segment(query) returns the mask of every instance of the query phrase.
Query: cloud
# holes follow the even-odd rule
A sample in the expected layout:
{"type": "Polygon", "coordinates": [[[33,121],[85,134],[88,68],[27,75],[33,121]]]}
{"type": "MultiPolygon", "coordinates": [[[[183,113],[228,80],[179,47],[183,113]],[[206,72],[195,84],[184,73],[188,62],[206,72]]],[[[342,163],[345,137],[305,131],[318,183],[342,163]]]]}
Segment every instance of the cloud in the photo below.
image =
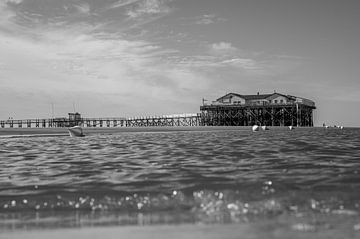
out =
{"type": "Polygon", "coordinates": [[[196,22],[196,24],[205,25],[207,25],[215,22],[214,18],[216,17],[213,15],[204,15],[200,17],[199,18],[196,22]]]}
{"type": "Polygon", "coordinates": [[[164,48],[149,41],[141,40],[127,40],[121,36],[109,34],[92,34],[93,30],[99,28],[81,24],[76,24],[63,28],[51,26],[43,27],[39,26],[35,29],[28,29],[32,34],[25,34],[21,35],[15,34],[0,34],[0,46],[0,52],[7,57],[0,63],[0,75],[1,83],[0,90],[11,89],[19,93],[23,92],[27,95],[31,94],[52,95],[52,101],[63,101],[67,99],[66,95],[79,95],[83,97],[92,95],[96,98],[107,94],[107,100],[109,104],[118,104],[126,101],[129,97],[133,99],[133,104],[141,107],[146,102],[155,102],[165,99],[185,94],[202,88],[201,82],[205,80],[202,75],[190,68],[166,60],[170,55],[177,54],[176,50],[164,48]],[[194,87],[194,81],[200,84],[194,87]]]}
{"type": "MultiPolygon", "coordinates": [[[[0,29],[0,44],[0,52],[8,57],[1,64],[0,78],[5,80],[3,87],[32,91],[44,88],[45,92],[60,88],[65,91],[87,91],[95,93],[125,93],[137,89],[139,94],[146,94],[150,92],[157,92],[166,89],[171,92],[179,79],[176,66],[167,64],[162,58],[177,52],[175,50],[163,48],[159,45],[143,40],[126,40],[121,33],[115,34],[106,31],[101,22],[89,24],[83,21],[79,22],[68,22],[65,28],[56,22],[50,24],[45,21],[34,22],[31,18],[27,19],[29,24],[20,25],[10,17],[17,16],[3,1],[1,5],[2,12],[8,13],[8,17],[0,24],[12,31],[7,33],[0,29]]],[[[144,1],[133,10],[140,16],[144,14],[156,14],[169,11],[164,1],[144,1]]],[[[72,5],[81,13],[89,13],[91,6],[85,3],[72,5]]],[[[120,1],[116,4],[127,4],[136,1],[120,1]]],[[[153,96],[160,97],[160,93],[153,96]]],[[[187,72],[188,79],[191,73],[187,72]]],[[[187,87],[182,85],[183,89],[187,87]]]]}
{"type": "Polygon", "coordinates": [[[225,60],[221,62],[222,64],[236,67],[251,71],[256,72],[254,71],[258,72],[262,70],[264,68],[262,67],[261,67],[260,63],[253,59],[245,58],[235,58],[231,59],[225,60]]]}
{"type": "Polygon", "coordinates": [[[13,27],[14,27],[11,21],[15,16],[16,18],[16,13],[9,7],[8,2],[9,1],[0,0],[0,27],[4,29],[10,29],[13,27]]]}
{"type": "Polygon", "coordinates": [[[238,50],[235,46],[234,48],[231,43],[227,42],[220,42],[218,43],[214,43],[209,45],[209,49],[211,54],[220,55],[229,55],[234,54],[238,52],[238,50]]]}
{"type": "Polygon", "coordinates": [[[19,4],[23,2],[23,0],[1,0],[4,1],[6,3],[8,3],[19,4]]]}
{"type": "MultiPolygon", "coordinates": [[[[44,1],[50,4],[45,6],[40,10],[32,5],[23,6],[12,5],[0,0],[0,50],[2,58],[0,64],[0,91],[15,92],[17,96],[24,95],[18,103],[32,95],[38,95],[38,106],[43,101],[53,101],[71,105],[74,98],[86,99],[88,115],[93,116],[111,112],[111,110],[121,109],[120,115],[127,112],[135,116],[138,112],[157,111],[178,113],[187,107],[194,107],[197,112],[198,108],[197,103],[204,91],[211,91],[239,85],[239,79],[248,78],[242,76],[266,75],[279,68],[271,67],[271,57],[265,60],[262,55],[243,54],[242,50],[225,41],[204,44],[196,53],[187,52],[187,45],[182,44],[180,50],[171,48],[167,43],[173,41],[173,38],[165,38],[163,32],[150,40],[142,36],[129,36],[127,30],[135,25],[140,25],[166,15],[172,11],[165,0],[124,0],[109,4],[93,5],[93,1],[56,1],[55,11],[53,1],[44,1]],[[64,5],[69,8],[59,14],[58,9],[64,9],[64,5]],[[102,107],[103,104],[112,105],[112,108],[102,107]],[[92,99],[97,102],[97,107],[93,106],[92,99]],[[128,13],[128,18],[120,13],[128,13]],[[94,18],[90,11],[97,14],[94,18]],[[17,11],[18,6],[23,11],[17,11]]],[[[217,20],[215,15],[203,15],[201,19],[217,20]]],[[[173,34],[180,38],[175,28],[173,34]]],[[[199,44],[195,39],[191,44],[199,44]]],[[[0,95],[1,100],[8,98],[0,95]]],[[[153,28],[146,28],[148,32],[153,28]]]]}
{"type": "Polygon", "coordinates": [[[218,42],[220,43],[215,43],[211,45],[211,47],[212,49],[217,51],[230,50],[237,49],[233,47],[231,43],[225,42],[218,42]]]}
{"type": "Polygon", "coordinates": [[[195,69],[204,71],[209,72],[216,71],[222,69],[229,69],[232,71],[236,70],[237,71],[241,70],[247,74],[257,75],[262,74],[266,74],[267,70],[266,64],[264,62],[249,58],[243,58],[239,57],[233,58],[226,56],[204,55],[200,55],[196,56],[189,57],[189,56],[181,58],[177,57],[170,58],[175,65],[179,65],[195,70],[195,69]]]}
{"type": "Polygon", "coordinates": [[[127,11],[127,15],[131,18],[138,18],[143,16],[152,15],[167,14],[171,12],[173,10],[168,6],[167,5],[168,0],[143,0],[132,9],[127,11]]]}
{"type": "Polygon", "coordinates": [[[108,8],[111,9],[127,6],[140,1],[142,0],[120,0],[110,5],[108,8]]]}
{"type": "Polygon", "coordinates": [[[83,14],[89,14],[90,12],[90,8],[89,4],[85,3],[82,3],[78,4],[74,5],[74,6],[78,11],[79,12],[83,14]]]}
{"type": "Polygon", "coordinates": [[[207,15],[203,15],[198,17],[196,17],[195,21],[196,19],[195,23],[199,25],[206,25],[213,24],[213,23],[226,21],[226,19],[217,17],[216,16],[215,14],[205,14],[207,15]]]}

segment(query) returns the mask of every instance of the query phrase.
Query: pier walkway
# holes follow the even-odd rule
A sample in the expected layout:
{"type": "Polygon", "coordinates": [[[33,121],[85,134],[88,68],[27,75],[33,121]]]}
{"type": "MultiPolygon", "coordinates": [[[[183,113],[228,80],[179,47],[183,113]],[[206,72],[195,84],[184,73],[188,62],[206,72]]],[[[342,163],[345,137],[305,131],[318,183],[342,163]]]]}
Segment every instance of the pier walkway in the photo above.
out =
{"type": "Polygon", "coordinates": [[[140,127],[167,126],[202,126],[201,114],[197,113],[198,114],[184,114],[168,116],[135,117],[129,118],[120,117],[98,118],[83,118],[72,120],[67,118],[33,119],[24,119],[18,120],[16,119],[0,120],[0,128],[46,128],[65,127],[69,127],[77,125],[81,125],[83,127],[140,127]]]}

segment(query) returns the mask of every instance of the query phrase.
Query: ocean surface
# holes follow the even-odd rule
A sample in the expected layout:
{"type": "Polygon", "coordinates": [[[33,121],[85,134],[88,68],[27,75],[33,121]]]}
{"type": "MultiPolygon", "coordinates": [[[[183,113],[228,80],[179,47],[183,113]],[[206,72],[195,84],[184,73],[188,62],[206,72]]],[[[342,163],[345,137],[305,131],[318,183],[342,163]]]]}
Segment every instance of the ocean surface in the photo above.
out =
{"type": "MultiPolygon", "coordinates": [[[[258,235],[271,235],[275,238],[310,238],[360,238],[360,128],[335,129],[313,128],[297,128],[291,131],[286,128],[272,128],[267,131],[251,132],[250,128],[243,128],[227,130],[198,130],[188,131],[89,133],[86,137],[76,138],[65,136],[27,137],[20,136],[0,137],[0,234],[25,231],[109,227],[180,225],[215,225],[221,229],[236,226],[250,228],[244,238],[263,238],[258,235]]],[[[230,228],[222,234],[224,238],[232,233],[230,228]]]]}

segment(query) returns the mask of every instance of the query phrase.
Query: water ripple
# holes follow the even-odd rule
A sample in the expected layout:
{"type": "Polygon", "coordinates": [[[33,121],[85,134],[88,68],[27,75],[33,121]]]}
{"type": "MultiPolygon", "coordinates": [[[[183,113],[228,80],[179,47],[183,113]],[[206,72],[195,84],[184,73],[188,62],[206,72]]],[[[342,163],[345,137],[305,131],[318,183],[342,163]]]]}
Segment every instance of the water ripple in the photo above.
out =
{"type": "MultiPolygon", "coordinates": [[[[122,133],[102,135],[92,135],[82,138],[52,137],[12,138],[1,138],[0,155],[0,211],[47,210],[106,210],[154,212],[179,209],[200,215],[212,216],[222,212],[236,217],[247,215],[263,215],[290,212],[311,212],[316,211],[339,215],[350,214],[357,216],[359,212],[360,170],[360,130],[327,130],[315,129],[297,129],[293,131],[278,130],[262,131],[255,133],[248,131],[231,131],[143,133],[122,133]]],[[[304,224],[295,224],[295,230],[306,230],[304,224]]]]}

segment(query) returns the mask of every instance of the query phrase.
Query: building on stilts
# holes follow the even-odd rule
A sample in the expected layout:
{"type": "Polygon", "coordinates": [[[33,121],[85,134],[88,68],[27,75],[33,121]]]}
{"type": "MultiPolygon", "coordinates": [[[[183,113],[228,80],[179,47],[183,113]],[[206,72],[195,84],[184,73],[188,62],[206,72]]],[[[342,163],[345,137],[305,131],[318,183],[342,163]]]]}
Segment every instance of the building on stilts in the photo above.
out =
{"type": "Polygon", "coordinates": [[[203,125],[210,126],[248,126],[255,125],[278,126],[288,126],[309,127],[313,127],[313,110],[316,109],[314,101],[300,97],[282,94],[275,92],[271,94],[262,94],[258,93],[254,95],[246,95],[234,93],[229,93],[213,101],[209,104],[204,101],[202,106],[200,106],[201,114],[201,121],[203,125]]]}

